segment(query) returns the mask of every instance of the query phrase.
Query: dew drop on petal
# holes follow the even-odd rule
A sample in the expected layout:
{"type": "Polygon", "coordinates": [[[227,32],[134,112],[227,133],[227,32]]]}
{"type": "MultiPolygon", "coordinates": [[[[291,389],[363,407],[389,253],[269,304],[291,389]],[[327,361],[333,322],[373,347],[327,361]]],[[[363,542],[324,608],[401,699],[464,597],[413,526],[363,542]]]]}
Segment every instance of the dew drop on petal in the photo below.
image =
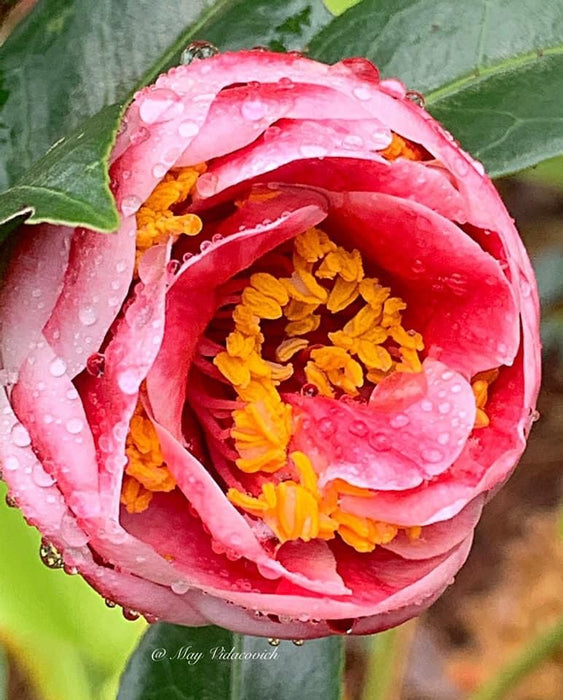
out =
{"type": "Polygon", "coordinates": [[[388,437],[383,433],[375,433],[370,435],[368,439],[369,444],[377,451],[388,451],[391,447],[388,437]]]}
{"type": "Polygon", "coordinates": [[[189,44],[184,50],[181,56],[180,63],[187,66],[196,60],[201,60],[213,57],[220,52],[214,45],[209,42],[203,41],[197,41],[189,44]]]}
{"type": "Polygon", "coordinates": [[[61,535],[66,543],[71,547],[81,547],[87,544],[89,540],[88,536],[78,525],[73,516],[66,512],[61,521],[61,535]]]}
{"type": "Polygon", "coordinates": [[[249,98],[242,103],[240,108],[243,118],[249,121],[257,121],[263,119],[267,112],[267,108],[263,101],[255,98],[249,98]]]}
{"type": "Polygon", "coordinates": [[[441,445],[446,445],[449,443],[450,439],[450,434],[446,432],[444,432],[439,434],[437,438],[437,442],[441,445]]]}
{"type": "Polygon", "coordinates": [[[437,463],[441,461],[443,457],[443,453],[439,450],[430,448],[422,450],[421,454],[421,458],[425,461],[429,463],[437,463]]]}
{"type": "Polygon", "coordinates": [[[349,429],[350,433],[359,437],[365,437],[368,433],[368,428],[366,424],[362,421],[354,421],[350,424],[349,429]]]}
{"type": "Polygon", "coordinates": [[[49,366],[49,370],[52,376],[56,377],[60,377],[64,375],[67,369],[66,364],[62,358],[57,357],[51,361],[49,366]]]}
{"type": "Polygon", "coordinates": [[[372,96],[371,90],[366,86],[361,86],[353,89],[353,94],[358,100],[365,101],[370,100],[372,96]]]}
{"type": "Polygon", "coordinates": [[[97,317],[95,310],[93,306],[87,305],[88,306],[81,307],[78,312],[78,316],[81,323],[86,326],[90,326],[96,323],[97,317]]]}
{"type": "Polygon", "coordinates": [[[405,414],[398,414],[391,417],[389,422],[391,427],[396,428],[400,428],[404,427],[409,424],[410,421],[408,416],[405,414]]]}
{"type": "Polygon", "coordinates": [[[87,372],[91,375],[95,377],[99,377],[103,375],[105,366],[105,356],[100,353],[94,353],[87,358],[86,367],[87,372]]]}
{"type": "Polygon", "coordinates": [[[78,418],[73,418],[67,421],[66,426],[67,431],[71,434],[77,434],[81,432],[83,428],[83,421],[78,418]]]}
{"type": "Polygon", "coordinates": [[[57,569],[62,568],[63,564],[62,556],[55,546],[42,539],[39,551],[40,558],[44,565],[51,569],[57,569]]]}
{"type": "Polygon", "coordinates": [[[31,439],[29,434],[26,428],[20,423],[16,423],[11,430],[11,436],[13,444],[19,447],[28,447],[31,443],[31,439]]]}
{"type": "Polygon", "coordinates": [[[121,211],[124,216],[130,216],[136,213],[140,207],[142,203],[141,199],[134,195],[128,195],[122,199],[120,206],[121,211]]]}
{"type": "Polygon", "coordinates": [[[184,580],[179,580],[173,582],[170,587],[173,592],[179,595],[183,595],[183,594],[187,593],[190,588],[190,586],[188,582],[184,580]]]}
{"type": "Polygon", "coordinates": [[[35,463],[32,470],[32,479],[37,486],[44,488],[50,487],[54,484],[56,480],[49,474],[45,471],[43,467],[39,463],[35,463]]]}
{"type": "Polygon", "coordinates": [[[8,471],[14,471],[18,469],[20,465],[19,461],[16,456],[10,455],[4,460],[3,464],[3,468],[8,471]]]}
{"type": "Polygon", "coordinates": [[[200,129],[198,125],[195,121],[191,120],[187,120],[180,123],[178,130],[179,135],[184,138],[189,138],[193,137],[198,133],[200,129]]]}
{"type": "Polygon", "coordinates": [[[135,394],[138,390],[139,384],[139,380],[135,371],[131,370],[125,370],[118,376],[117,380],[119,388],[126,394],[130,395],[135,394]]]}
{"type": "Polygon", "coordinates": [[[280,639],[278,638],[268,638],[268,644],[271,646],[276,647],[280,645],[280,639]]]}
{"type": "Polygon", "coordinates": [[[160,179],[163,178],[166,173],[167,173],[168,169],[164,164],[158,163],[152,168],[152,174],[156,179],[160,179]]]}

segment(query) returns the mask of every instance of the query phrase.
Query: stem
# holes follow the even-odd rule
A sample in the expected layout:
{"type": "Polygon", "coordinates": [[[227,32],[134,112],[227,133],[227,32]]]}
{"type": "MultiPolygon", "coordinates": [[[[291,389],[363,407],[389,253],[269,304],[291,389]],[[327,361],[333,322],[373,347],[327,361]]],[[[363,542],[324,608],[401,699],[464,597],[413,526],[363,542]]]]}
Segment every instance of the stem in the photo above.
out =
{"type": "Polygon", "coordinates": [[[520,654],[508,662],[496,675],[470,696],[467,700],[501,700],[507,697],[507,692],[521,681],[527,675],[536,669],[540,664],[557,651],[563,647],[563,618],[558,623],[537,635],[524,649],[520,654]]]}

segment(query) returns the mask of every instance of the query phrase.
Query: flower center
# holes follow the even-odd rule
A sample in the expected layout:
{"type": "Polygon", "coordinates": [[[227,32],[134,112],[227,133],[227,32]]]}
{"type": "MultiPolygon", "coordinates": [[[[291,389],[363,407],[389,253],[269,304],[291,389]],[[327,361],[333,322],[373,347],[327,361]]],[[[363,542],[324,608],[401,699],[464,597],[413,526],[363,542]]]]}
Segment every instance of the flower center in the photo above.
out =
{"type": "MultiPolygon", "coordinates": [[[[234,326],[224,341],[224,349],[216,353],[212,362],[235,392],[238,406],[231,412],[232,425],[229,434],[236,452],[235,464],[241,472],[292,475],[263,482],[261,492],[253,496],[231,487],[227,495],[234,504],[255,517],[263,519],[281,543],[288,540],[332,539],[336,534],[360,552],[371,551],[376,545],[388,542],[397,534],[398,527],[347,514],[338,506],[340,494],[366,495],[370,493],[339,480],[321,490],[310,457],[300,451],[290,451],[290,442],[295,431],[291,405],[282,399],[286,391],[366,403],[375,385],[393,372],[419,372],[422,369],[419,352],[424,349],[422,335],[403,326],[402,313],[407,305],[374,277],[366,276],[361,252],[336,245],[323,230],[312,228],[294,239],[292,250],[278,250],[261,261],[263,269],[283,267],[289,274],[280,278],[265,270],[251,274],[241,291],[230,320],[234,326]]],[[[213,323],[209,327],[206,341],[212,341],[215,348],[223,348],[213,323]]]]}

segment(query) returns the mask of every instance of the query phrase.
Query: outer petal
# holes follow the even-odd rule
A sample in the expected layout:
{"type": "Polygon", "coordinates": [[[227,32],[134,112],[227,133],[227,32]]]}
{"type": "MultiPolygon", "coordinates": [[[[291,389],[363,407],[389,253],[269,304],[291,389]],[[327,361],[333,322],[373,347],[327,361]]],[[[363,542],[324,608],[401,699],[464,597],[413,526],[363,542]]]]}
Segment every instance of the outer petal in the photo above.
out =
{"type": "Polygon", "coordinates": [[[2,366],[9,373],[17,373],[26,357],[39,339],[61,291],[66,268],[68,264],[70,243],[72,233],[71,229],[46,225],[22,227],[19,232],[0,292],[0,309],[1,327],[0,342],[2,366]],[[26,322],[22,323],[24,317],[26,322]]]}

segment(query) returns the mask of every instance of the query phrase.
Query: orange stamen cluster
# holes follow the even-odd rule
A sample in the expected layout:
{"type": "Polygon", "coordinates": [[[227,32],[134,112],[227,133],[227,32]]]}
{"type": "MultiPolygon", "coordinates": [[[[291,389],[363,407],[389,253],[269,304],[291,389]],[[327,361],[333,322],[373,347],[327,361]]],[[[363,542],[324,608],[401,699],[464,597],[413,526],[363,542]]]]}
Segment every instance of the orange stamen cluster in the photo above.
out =
{"type": "Polygon", "coordinates": [[[490,386],[499,376],[499,369],[492,369],[478,374],[474,376],[471,383],[476,402],[477,410],[474,429],[488,427],[490,423],[490,419],[485,410],[488,399],[488,393],[490,386]]]}
{"type": "Polygon", "coordinates": [[[238,455],[236,466],[246,473],[274,473],[284,468],[298,474],[299,478],[264,484],[257,498],[231,488],[227,494],[232,503],[267,523],[281,542],[293,539],[332,539],[337,534],[358,551],[372,551],[375,546],[390,541],[398,532],[397,526],[355,516],[340,509],[338,499],[352,488],[344,482],[319,490],[317,476],[307,455],[300,452],[288,453],[293,427],[291,406],[282,400],[278,387],[294,375],[294,368],[290,361],[298,353],[310,349],[304,369],[305,381],[324,397],[357,396],[366,381],[375,384],[395,371],[418,372],[422,367],[418,354],[424,347],[421,335],[402,326],[402,314],[407,305],[375,278],[366,276],[359,250],[348,251],[337,245],[321,230],[313,228],[296,237],[292,253],[293,273],[288,277],[278,279],[268,273],[259,272],[251,275],[233,312],[234,330],[226,337],[225,350],[215,355],[214,364],[233,387],[243,405],[232,412],[233,426],[230,432],[238,455]],[[261,330],[264,321],[279,321],[283,326],[284,337],[270,360],[263,357],[265,338],[261,330]],[[341,329],[327,334],[325,343],[318,342],[322,315],[344,318],[341,329]]]}
{"type": "Polygon", "coordinates": [[[427,154],[424,148],[418,144],[410,141],[402,137],[395,133],[392,133],[392,142],[387,148],[380,152],[381,156],[388,160],[394,160],[400,157],[417,161],[424,160],[427,154]]]}
{"type": "Polygon", "coordinates": [[[126,475],[124,479],[121,496],[121,501],[130,513],[139,513],[146,510],[152,498],[153,492],[167,492],[173,490],[176,484],[164,461],[157,434],[153,425],[139,400],[130,424],[130,428],[126,440],[126,453],[128,461],[125,470],[126,475]]]}
{"type": "Polygon", "coordinates": [[[194,214],[176,215],[174,209],[184,203],[193,192],[199,175],[206,171],[206,166],[203,164],[190,167],[172,170],[167,173],[138,211],[137,216],[137,237],[136,241],[137,255],[137,264],[141,255],[148,249],[154,245],[164,243],[172,237],[174,241],[182,234],[190,236],[198,235],[202,228],[201,218],[194,214]]]}

